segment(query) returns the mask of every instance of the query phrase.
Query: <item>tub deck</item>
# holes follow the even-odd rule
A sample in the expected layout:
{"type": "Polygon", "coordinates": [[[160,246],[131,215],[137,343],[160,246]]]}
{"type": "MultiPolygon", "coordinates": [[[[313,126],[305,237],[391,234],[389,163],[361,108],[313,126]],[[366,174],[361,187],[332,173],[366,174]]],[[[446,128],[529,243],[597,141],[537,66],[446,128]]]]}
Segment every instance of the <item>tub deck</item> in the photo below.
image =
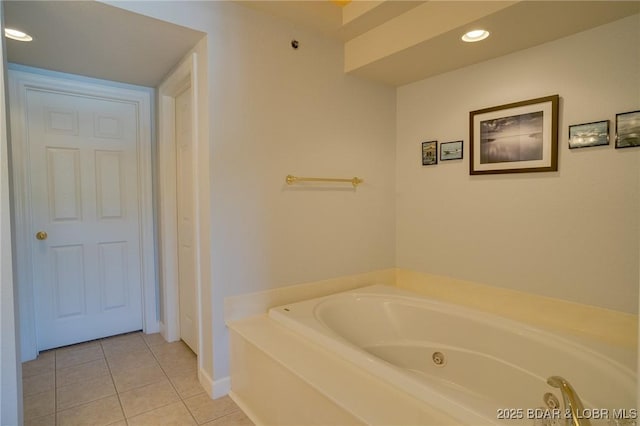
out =
{"type": "Polygon", "coordinates": [[[602,350],[602,342],[592,341],[587,345],[516,322],[490,315],[439,302],[409,298],[413,294],[386,286],[373,286],[273,308],[269,314],[230,323],[232,352],[232,396],[257,424],[289,425],[369,425],[534,424],[534,418],[500,419],[498,408],[542,407],[541,395],[552,390],[546,383],[546,376],[566,373],[580,384],[576,389],[587,406],[595,388],[608,401],[612,398],[622,404],[618,408],[628,408],[634,366],[625,366],[627,359],[602,350]],[[434,317],[426,322],[415,316],[414,304],[432,304],[432,311],[459,318],[445,327],[424,327],[430,324],[446,324],[442,318],[434,317]],[[425,371],[417,361],[431,358],[432,351],[444,349],[452,364],[441,371],[429,364],[425,371]],[[611,375],[587,377],[580,371],[597,371],[605,363],[611,375]],[[488,334],[469,326],[476,324],[493,325],[488,334]],[[518,337],[510,345],[501,339],[504,333],[518,337]],[[407,333],[396,328],[399,323],[412,325],[407,333]],[[395,312],[395,307],[406,304],[413,309],[395,312]],[[456,325],[467,332],[459,335],[451,331],[456,325]],[[464,347],[472,335],[476,346],[464,347]],[[470,367],[480,373],[469,377],[470,367]],[[382,312],[392,313],[391,317],[377,316],[382,312]],[[576,358],[565,359],[565,352],[576,358]],[[511,374],[503,374],[506,365],[511,374]],[[488,386],[506,380],[502,385],[488,386]],[[518,359],[525,364],[512,364],[518,359]]]}
{"type": "Polygon", "coordinates": [[[264,315],[234,322],[229,325],[231,331],[232,361],[231,365],[232,389],[230,395],[257,425],[401,425],[459,425],[460,423],[444,413],[434,409],[310,341],[299,336],[264,315]]]}

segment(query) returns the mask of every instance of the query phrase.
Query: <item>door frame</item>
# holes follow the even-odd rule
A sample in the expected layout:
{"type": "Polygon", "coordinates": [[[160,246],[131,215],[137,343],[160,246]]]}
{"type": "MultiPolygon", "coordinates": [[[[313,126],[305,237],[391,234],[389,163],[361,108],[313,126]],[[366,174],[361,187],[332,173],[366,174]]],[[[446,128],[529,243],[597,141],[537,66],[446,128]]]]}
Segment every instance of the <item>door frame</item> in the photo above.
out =
{"type": "Polygon", "coordinates": [[[169,343],[180,339],[178,254],[177,177],[177,150],[175,132],[175,98],[188,88],[191,96],[191,129],[193,164],[194,168],[192,181],[194,185],[194,243],[196,267],[196,304],[197,342],[198,352],[202,347],[202,322],[201,318],[202,278],[199,272],[201,263],[201,228],[199,218],[199,198],[197,192],[197,161],[199,149],[198,116],[197,54],[193,51],[180,64],[161,84],[158,89],[159,128],[158,149],[159,252],[160,260],[160,286],[162,293],[160,332],[169,343]]]}
{"type": "Polygon", "coordinates": [[[33,207],[29,192],[29,159],[26,136],[27,132],[25,113],[26,95],[28,90],[39,90],[57,93],[85,96],[131,103],[135,105],[138,112],[138,140],[137,144],[139,211],[141,258],[142,324],[144,333],[153,333],[158,331],[156,282],[154,242],[152,182],[151,107],[151,95],[147,91],[90,82],[51,76],[13,70],[9,70],[10,106],[10,121],[12,145],[14,202],[15,218],[18,297],[22,362],[33,359],[38,356],[35,303],[35,293],[32,278],[32,236],[36,230],[32,229],[29,213],[33,207]]]}

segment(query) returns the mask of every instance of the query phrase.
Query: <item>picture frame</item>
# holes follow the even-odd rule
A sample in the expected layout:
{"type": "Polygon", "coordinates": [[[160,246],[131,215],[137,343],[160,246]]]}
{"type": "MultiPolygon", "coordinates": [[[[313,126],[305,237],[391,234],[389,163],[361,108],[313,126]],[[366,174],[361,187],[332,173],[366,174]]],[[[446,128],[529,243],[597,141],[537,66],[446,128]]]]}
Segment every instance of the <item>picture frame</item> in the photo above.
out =
{"type": "Polygon", "coordinates": [[[558,118],[559,94],[477,110],[470,112],[470,175],[491,174],[543,172],[558,171],[558,118]]]}
{"type": "Polygon", "coordinates": [[[428,141],[426,142],[422,142],[422,165],[424,166],[437,164],[438,160],[437,141],[428,141]]]}
{"type": "Polygon", "coordinates": [[[640,110],[639,110],[616,114],[616,130],[615,149],[624,148],[636,147],[640,146],[640,110]]]}
{"type": "Polygon", "coordinates": [[[572,149],[598,146],[609,145],[610,141],[609,132],[609,120],[605,120],[595,122],[573,125],[569,126],[569,148],[572,149]]]}
{"type": "Polygon", "coordinates": [[[440,143],[440,161],[446,161],[459,159],[463,159],[463,140],[457,141],[440,143]]]}

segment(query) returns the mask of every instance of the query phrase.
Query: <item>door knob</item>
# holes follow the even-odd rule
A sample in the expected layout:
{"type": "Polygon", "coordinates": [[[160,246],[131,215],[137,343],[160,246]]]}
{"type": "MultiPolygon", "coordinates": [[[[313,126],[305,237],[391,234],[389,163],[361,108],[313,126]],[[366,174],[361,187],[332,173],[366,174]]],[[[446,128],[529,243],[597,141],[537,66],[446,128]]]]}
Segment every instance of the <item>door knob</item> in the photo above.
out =
{"type": "Polygon", "coordinates": [[[48,236],[48,234],[47,233],[43,231],[40,231],[36,233],[36,239],[41,240],[46,240],[48,236]]]}

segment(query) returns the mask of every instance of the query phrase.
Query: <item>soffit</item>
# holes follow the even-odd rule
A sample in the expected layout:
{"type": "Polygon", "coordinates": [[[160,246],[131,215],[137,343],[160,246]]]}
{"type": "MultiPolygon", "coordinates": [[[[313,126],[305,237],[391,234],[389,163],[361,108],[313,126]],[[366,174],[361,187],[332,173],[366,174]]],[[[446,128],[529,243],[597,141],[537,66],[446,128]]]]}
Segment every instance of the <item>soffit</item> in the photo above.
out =
{"type": "Polygon", "coordinates": [[[4,1],[5,26],[22,30],[32,35],[35,41],[25,43],[7,39],[7,61],[18,64],[115,81],[151,87],[157,86],[163,78],[205,34],[201,32],[123,10],[119,8],[93,1],[4,1]]]}
{"type": "MultiPolygon", "coordinates": [[[[467,22],[453,21],[427,36],[406,40],[402,48],[382,50],[382,44],[374,38],[364,41],[355,39],[345,44],[345,70],[350,74],[396,86],[402,85],[545,43],[602,25],[640,12],[640,2],[615,1],[588,2],[576,1],[520,1],[500,10],[467,22]],[[487,40],[476,43],[464,43],[460,38],[465,32],[477,28],[487,29],[492,34],[487,40]],[[368,48],[375,54],[367,60],[361,60],[361,52],[368,48]]],[[[377,34],[378,38],[391,37],[391,33],[377,34]]],[[[438,18],[434,16],[433,20],[446,21],[445,17],[438,18]]],[[[376,29],[362,37],[371,35],[376,29]]],[[[437,23],[433,22],[431,26],[435,27],[437,23]]]]}

